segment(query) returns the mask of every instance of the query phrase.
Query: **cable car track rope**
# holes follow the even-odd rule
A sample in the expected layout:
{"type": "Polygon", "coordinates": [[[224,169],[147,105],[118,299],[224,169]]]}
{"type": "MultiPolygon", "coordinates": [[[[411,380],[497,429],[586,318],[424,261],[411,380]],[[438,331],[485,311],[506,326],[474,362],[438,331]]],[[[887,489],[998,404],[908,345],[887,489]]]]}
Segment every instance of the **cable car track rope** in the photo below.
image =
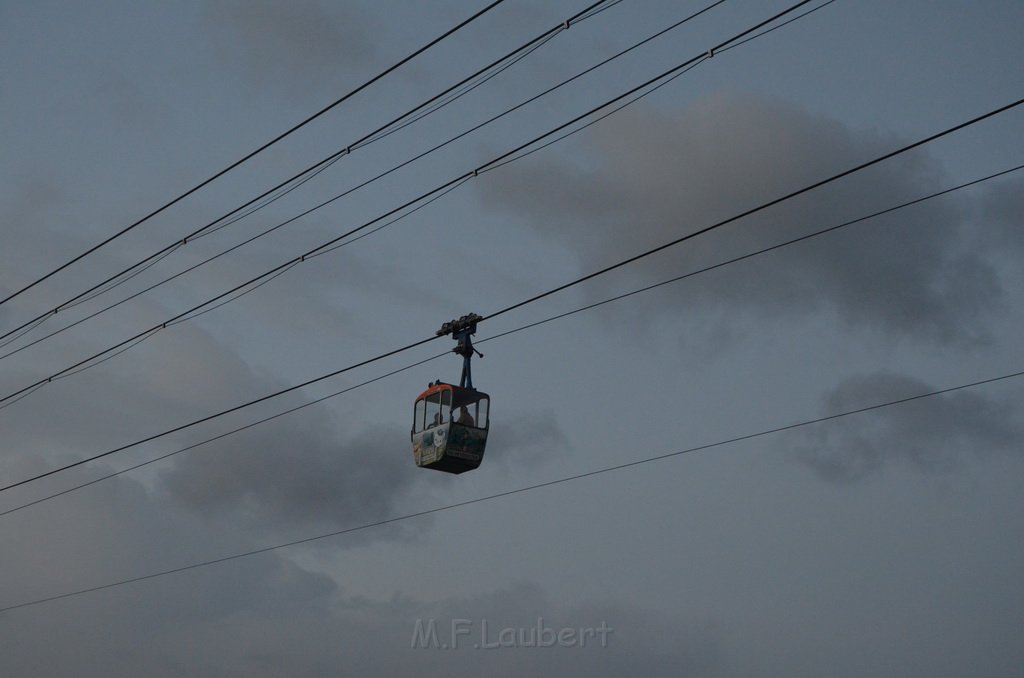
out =
{"type": "MultiPolygon", "coordinates": [[[[266,229],[199,262],[72,322],[67,325],[0,355],[1,360],[34,346],[143,295],[249,244],[329,204],[369,185],[526,106],[576,80],[683,25],[725,1],[717,1],[646,38],[543,91],[488,119],[483,121],[391,168],[342,192],[310,209],[266,229]]],[[[8,345],[36,327],[54,314],[51,312],[38,317],[0,337],[0,348],[8,345]],[[14,337],[4,338],[14,333],[14,337]]],[[[325,253],[355,241],[394,223],[390,221],[358,237],[329,248],[325,253]]],[[[196,237],[203,237],[252,213],[256,208],[196,237]]],[[[78,301],[71,300],[60,306],[60,309],[70,308],[98,295],[98,293],[78,301]]],[[[790,20],[788,24],[826,5],[821,5],[790,20]]],[[[759,37],[779,26],[775,26],[744,41],[759,37]]],[[[167,256],[174,250],[167,250],[159,259],[167,256]]],[[[146,269],[156,263],[158,259],[147,264],[146,269]]],[[[338,155],[332,162],[342,157],[338,155]]],[[[828,0],[827,4],[835,0],[828,0]]]]}
{"type": "MultiPolygon", "coordinates": [[[[627,298],[707,272],[829,233],[968,187],[1024,169],[1024,164],[952,187],[849,221],[823,229],[683,274],[672,278],[545,318],[477,341],[480,344],[627,298]]],[[[357,389],[448,355],[451,352],[446,351],[318,398],[178,449],[23,504],[0,512],[0,517],[73,492],[190,450],[197,448],[357,389]]]]}
{"type": "Polygon", "coordinates": [[[211,183],[290,135],[367,88],[504,2],[506,0],[495,0],[491,3],[370,79],[323,108],[208,178],[111,236],[92,246],[82,253],[0,300],[0,305],[4,304],[96,251],[211,183]]]}
{"type": "MultiPolygon", "coordinates": [[[[540,320],[476,341],[480,344],[513,334],[667,285],[827,234],[960,190],[986,182],[1024,169],[1023,164],[973,180],[919,197],[864,216],[821,229],[677,276],[540,320]]],[[[449,351],[413,363],[286,410],[260,419],[231,430],[111,473],[0,512],[0,517],[98,483],[172,456],[191,450],[324,401],[448,355],[449,351]]],[[[53,471],[49,475],[85,463],[127,448],[126,446],[53,471]]],[[[23,481],[28,482],[44,476],[23,481]]]]}
{"type": "Polygon", "coordinates": [[[866,406],[842,412],[779,426],[663,454],[622,463],[501,492],[389,518],[300,539],[207,560],[108,583],[1,607],[1,613],[117,587],[288,548],[468,506],[631,468],[684,455],[753,439],[859,414],[1024,376],[1024,370],[866,406]]]}
{"type": "MultiPolygon", "coordinates": [[[[1023,98],[865,162],[755,207],[583,276],[484,316],[483,320],[491,319],[652,255],[722,227],[855,173],[1019,106],[1024,102],[1023,98]]],[[[168,326],[181,321],[197,310],[237,292],[268,276],[265,273],[216,297],[175,316],[103,351],[47,377],[0,398],[0,410],[8,406],[44,385],[60,378],[92,361],[141,339],[145,339],[168,326]]],[[[220,413],[225,414],[347,371],[349,367],[230,409],[220,413]]],[[[267,272],[274,275],[302,261],[332,243],[332,241],[267,272]]],[[[437,338],[431,337],[370,359],[355,366],[360,366],[409,349],[437,338]]],[[[469,178],[465,175],[443,186],[447,188],[456,182],[469,178]]],[[[410,205],[413,201],[391,211],[389,216],[410,205]]],[[[212,415],[193,423],[201,423],[219,415],[212,415]]],[[[22,483],[0,487],[1,492],[22,483]]],[[[159,435],[172,433],[182,429],[176,428],[159,435]]],[[[139,442],[149,442],[150,438],[139,442]]]]}
{"type": "MultiPolygon", "coordinates": [[[[802,0],[794,5],[691,58],[566,122],[508,151],[361,225],[199,304],[72,365],[0,398],[0,410],[11,404],[11,400],[64,376],[68,373],[140,339],[149,338],[169,326],[188,320],[190,315],[201,309],[238,293],[253,285],[262,285],[261,280],[281,273],[286,269],[322,254],[344,239],[381,221],[389,218],[461,183],[503,165],[506,160],[571,127],[604,109],[623,101],[667,79],[671,79],[729,45],[755,32],[812,1],[802,0]]],[[[988,117],[1019,104],[1022,100],[897,151],[795,192],[719,224],[712,226],[651,251],[543,294],[541,298],[688,239],[825,184],[988,117]]],[[[527,303],[522,302],[490,315],[495,317],[527,303]]]]}
{"type": "MultiPolygon", "coordinates": [[[[551,28],[451,86],[360,138],[218,218],[165,246],[156,252],[18,326],[0,335],[0,341],[33,328],[63,310],[111,290],[141,272],[140,267],[148,267],[192,241],[230,224],[277,199],[279,195],[238,217],[221,225],[217,225],[279,191],[290,192],[351,152],[386,136],[383,132],[430,106],[491,70],[498,69],[496,73],[488,76],[431,110],[437,110],[488,80],[571,26],[593,16],[601,11],[600,5],[616,4],[622,0],[598,0],[582,11],[551,28]]],[[[54,274],[56,270],[3,300],[11,299],[54,274]]],[[[174,204],[172,201],[130,227],[136,226],[174,204]]],[[[193,190],[197,190],[217,177],[213,178],[193,190]]],[[[104,245],[109,239],[94,248],[90,252],[104,245]]],[[[182,194],[174,203],[186,196],[182,194]]]]}

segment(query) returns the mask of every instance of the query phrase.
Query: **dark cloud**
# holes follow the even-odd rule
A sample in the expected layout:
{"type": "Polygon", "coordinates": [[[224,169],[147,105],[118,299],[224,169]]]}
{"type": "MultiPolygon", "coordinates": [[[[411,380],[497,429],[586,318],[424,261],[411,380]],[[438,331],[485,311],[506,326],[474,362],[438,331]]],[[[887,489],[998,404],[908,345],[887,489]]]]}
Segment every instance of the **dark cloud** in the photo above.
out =
{"type": "Polygon", "coordinates": [[[1024,250],[1024,180],[1018,178],[1001,182],[988,190],[982,202],[984,210],[980,217],[981,222],[975,233],[975,238],[994,249],[1018,258],[1024,250]]]}
{"type": "MultiPolygon", "coordinates": [[[[24,465],[34,468],[64,463],[102,452],[240,403],[247,393],[267,393],[281,388],[281,381],[255,372],[242,357],[195,323],[173,326],[126,352],[85,371],[52,382],[0,411],[0,420],[5,424],[5,456],[2,467],[5,477],[21,477],[24,465]]],[[[53,363],[36,362],[36,369],[31,372],[8,368],[11,386],[7,392],[34,382],[96,351],[96,346],[79,342],[77,352],[59,356],[53,363]]],[[[131,459],[135,449],[118,455],[115,459],[131,459]]]]}
{"type": "MultiPolygon", "coordinates": [[[[321,529],[341,529],[394,517],[406,510],[423,510],[431,496],[450,487],[444,476],[417,468],[413,463],[407,430],[392,426],[363,427],[357,422],[336,422],[323,411],[315,411],[239,433],[195,453],[161,474],[162,485],[172,499],[206,515],[224,515],[247,523],[259,531],[294,535],[296,526],[321,529]]],[[[482,471],[518,467],[532,467],[542,464],[565,438],[552,417],[522,416],[511,422],[494,425],[482,471]]],[[[351,534],[346,543],[414,535],[423,525],[399,524],[351,534]]]]}
{"type": "MultiPolygon", "coordinates": [[[[174,504],[225,522],[235,521],[260,537],[286,540],[304,534],[335,530],[384,519],[434,503],[427,500],[452,488],[442,476],[414,467],[407,429],[394,425],[374,425],[346,418],[343,399],[276,420],[194,449],[161,464],[159,487],[174,504]]],[[[173,326],[130,351],[81,374],[54,382],[0,413],[5,422],[7,455],[1,464],[4,478],[14,482],[196,419],[290,384],[253,368],[236,351],[195,322],[173,326]],[[100,390],[106,394],[102,400],[90,396],[100,390]],[[54,417],[59,417],[62,426],[53,426],[54,417]]],[[[522,413],[495,420],[484,471],[508,473],[509,469],[541,466],[553,450],[564,445],[565,439],[553,416],[522,413]]],[[[218,422],[216,427],[196,429],[147,446],[164,453],[301,402],[300,396],[273,402],[218,422]]],[[[351,535],[346,543],[399,537],[420,530],[401,524],[351,535]]],[[[109,460],[121,468],[149,453],[142,448],[122,452],[109,460]]],[[[45,374],[15,374],[18,383],[30,383],[45,374]]],[[[403,422],[410,413],[403,410],[390,420],[403,422]]],[[[54,486],[67,487],[63,477],[54,486]]]]}
{"type": "Polygon", "coordinates": [[[531,467],[540,465],[560,451],[565,451],[567,444],[567,439],[553,415],[549,412],[537,415],[527,414],[504,416],[493,419],[488,440],[488,452],[485,459],[489,464],[500,465],[507,469],[515,467],[531,467]]]}
{"type": "Polygon", "coordinates": [[[261,85],[269,84],[294,86],[297,79],[325,78],[370,61],[375,51],[375,43],[371,37],[380,31],[372,17],[358,11],[350,4],[341,7],[310,0],[284,3],[273,0],[210,0],[209,16],[225,31],[216,33],[223,39],[217,44],[231,60],[235,61],[261,85]]]}
{"type": "MultiPolygon", "coordinates": [[[[303,568],[278,552],[190,571],[183,576],[167,576],[0,614],[0,631],[7,641],[0,666],[4,675],[156,675],[187,672],[218,673],[216,661],[227,661],[216,631],[247,625],[253,618],[285,622],[310,615],[324,616],[324,607],[339,593],[331,576],[303,568]]],[[[4,576],[0,584],[0,605],[11,605],[173,568],[250,549],[255,545],[230,528],[220,529],[199,518],[176,511],[131,478],[121,477],[70,497],[0,519],[0,532],[4,541],[4,576]]]]}
{"type": "MultiPolygon", "coordinates": [[[[1013,409],[1008,402],[993,399],[981,391],[959,391],[851,416],[806,429],[801,434],[802,439],[794,445],[796,458],[824,479],[833,482],[853,482],[880,472],[889,464],[902,464],[916,470],[931,473],[948,471],[957,468],[965,458],[993,451],[1019,451],[1023,428],[1012,417],[1013,409]]],[[[933,387],[919,380],[893,373],[878,373],[846,379],[825,397],[827,415],[929,392],[933,387]]]]}
{"type": "MultiPolygon", "coordinates": [[[[8,642],[0,666],[5,675],[51,674],[100,675],[326,675],[338,673],[441,676],[551,674],[621,675],[629,666],[648,675],[701,675],[721,667],[721,634],[705,620],[668,618],[648,610],[599,600],[566,600],[525,581],[477,593],[437,597],[429,591],[402,589],[391,599],[376,599],[346,592],[345,570],[322,572],[309,569],[292,560],[309,549],[289,549],[222,563],[0,614],[0,631],[8,642]],[[539,618],[546,627],[596,628],[604,622],[611,628],[607,647],[477,649],[471,643],[494,642],[502,628],[536,629],[539,618]],[[457,652],[411,646],[416,620],[435,620],[441,635],[449,632],[454,619],[469,620],[474,638],[457,652]],[[490,626],[487,639],[481,637],[484,622],[490,626]]],[[[217,498],[206,496],[203,511],[183,511],[130,477],[122,477],[0,522],[5,549],[0,605],[14,604],[266,546],[266,539],[246,537],[243,520],[219,524],[217,498]]],[[[300,465],[295,455],[286,458],[279,489],[266,491],[269,507],[256,513],[273,521],[273,510],[297,511],[300,503],[312,511],[341,511],[345,503],[287,493],[301,484],[292,471],[300,465]]],[[[361,491],[354,480],[334,484],[338,494],[354,493],[372,505],[385,483],[371,473],[361,491]]],[[[401,452],[403,466],[423,478],[446,477],[413,469],[406,449],[401,452]]],[[[353,438],[380,451],[375,431],[353,438]]],[[[268,488],[262,477],[254,481],[260,490],[268,488]]],[[[218,468],[197,464],[201,471],[216,472],[218,468]]],[[[227,487],[229,498],[242,496],[227,487]]],[[[317,484],[306,474],[306,485],[317,484]]]]}
{"type": "MultiPolygon", "coordinates": [[[[402,503],[424,497],[427,490],[407,448],[408,433],[394,427],[376,427],[343,434],[321,414],[284,423],[279,422],[232,436],[182,461],[161,475],[163,486],[174,500],[208,515],[224,514],[272,532],[272,528],[303,526],[343,528],[393,517],[402,503]]],[[[378,538],[383,534],[396,534],[392,529],[352,534],[352,539],[378,538]]]]}
{"type": "MultiPolygon", "coordinates": [[[[783,104],[748,96],[718,94],[672,114],[641,106],[608,120],[579,142],[575,153],[539,155],[504,169],[499,179],[482,183],[486,203],[516,214],[533,229],[576,250],[582,271],[593,270],[739,213],[905,144],[904,140],[848,129],[836,122],[783,104]]],[[[1005,302],[999,272],[964,233],[965,206],[948,199],[915,207],[671,287],[677,306],[737,320],[831,312],[848,328],[944,343],[973,343],[988,339],[986,323],[1005,302]]],[[[920,152],[901,157],[632,266],[633,275],[668,277],[887,207],[949,185],[935,160],[920,152]]]]}

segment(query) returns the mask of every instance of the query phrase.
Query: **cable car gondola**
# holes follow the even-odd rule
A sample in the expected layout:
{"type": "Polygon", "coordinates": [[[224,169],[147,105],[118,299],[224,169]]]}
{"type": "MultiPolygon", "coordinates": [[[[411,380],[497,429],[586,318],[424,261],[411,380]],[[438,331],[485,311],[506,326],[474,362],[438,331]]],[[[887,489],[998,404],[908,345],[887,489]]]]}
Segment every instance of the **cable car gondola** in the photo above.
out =
{"type": "Polygon", "coordinates": [[[456,474],[475,469],[480,465],[484,454],[489,426],[489,395],[473,388],[471,375],[470,362],[474,353],[483,357],[472,345],[471,337],[481,316],[470,314],[444,324],[437,334],[441,336],[450,333],[459,344],[452,351],[464,357],[463,368],[459,386],[439,381],[431,382],[426,390],[417,397],[414,406],[414,420],[411,432],[414,460],[417,466],[456,474]]]}

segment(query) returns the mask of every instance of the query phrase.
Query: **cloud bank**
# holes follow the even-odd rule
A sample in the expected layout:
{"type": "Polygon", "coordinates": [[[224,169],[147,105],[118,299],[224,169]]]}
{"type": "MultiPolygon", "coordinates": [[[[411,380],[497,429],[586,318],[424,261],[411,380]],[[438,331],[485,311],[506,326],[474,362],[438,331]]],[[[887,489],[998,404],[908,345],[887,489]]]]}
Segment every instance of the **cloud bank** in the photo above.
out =
{"type": "MultiPolygon", "coordinates": [[[[499,179],[482,183],[482,199],[487,206],[505,211],[539,234],[576,252],[581,272],[588,272],[715,223],[899,147],[910,141],[853,129],[782,103],[747,95],[721,93],[669,114],[642,104],[594,127],[568,154],[539,154],[504,169],[499,179]]],[[[849,330],[943,345],[971,345],[988,340],[988,323],[999,314],[1006,300],[1004,272],[991,261],[991,241],[976,232],[991,227],[1020,247],[1024,240],[1019,228],[1001,228],[989,222],[1018,218],[1020,209],[1011,192],[990,199],[991,216],[979,224],[968,217],[977,208],[962,197],[929,202],[674,285],[672,302],[680,312],[718,316],[728,323],[768,317],[804,318],[827,311],[849,330]]],[[[630,267],[634,276],[666,278],[916,198],[953,184],[926,152],[913,152],[792,200],[630,267]]]]}
{"type": "MultiPolygon", "coordinates": [[[[903,466],[925,473],[941,473],[955,469],[974,456],[992,452],[1019,453],[1024,428],[1013,417],[1014,409],[1008,401],[990,397],[982,391],[959,391],[855,415],[804,430],[794,447],[795,457],[825,481],[841,483],[855,482],[879,473],[889,465],[903,466]]],[[[825,399],[825,413],[833,414],[933,391],[935,387],[916,379],[894,373],[875,373],[848,378],[828,393],[825,399]]]]}

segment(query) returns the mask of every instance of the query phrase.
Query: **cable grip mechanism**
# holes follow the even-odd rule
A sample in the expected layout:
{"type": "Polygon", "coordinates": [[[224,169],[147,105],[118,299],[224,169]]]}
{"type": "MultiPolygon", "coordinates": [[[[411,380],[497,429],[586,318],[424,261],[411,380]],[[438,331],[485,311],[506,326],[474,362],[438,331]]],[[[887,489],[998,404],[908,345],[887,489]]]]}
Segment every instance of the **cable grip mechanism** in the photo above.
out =
{"type": "Polygon", "coordinates": [[[459,387],[473,389],[471,373],[471,359],[474,354],[483,359],[484,355],[473,347],[471,337],[476,331],[476,324],[484,319],[476,313],[470,313],[444,323],[436,333],[437,337],[451,334],[457,345],[452,351],[457,354],[462,356],[464,360],[459,387]]]}

